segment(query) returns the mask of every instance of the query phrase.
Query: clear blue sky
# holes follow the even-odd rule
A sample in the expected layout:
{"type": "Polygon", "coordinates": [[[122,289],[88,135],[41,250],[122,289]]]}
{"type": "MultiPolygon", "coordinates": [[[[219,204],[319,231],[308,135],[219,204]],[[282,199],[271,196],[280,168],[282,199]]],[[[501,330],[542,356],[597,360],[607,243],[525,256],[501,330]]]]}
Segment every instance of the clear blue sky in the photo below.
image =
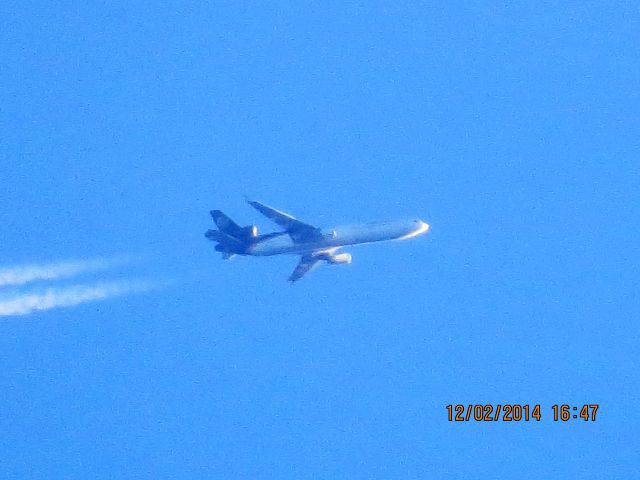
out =
{"type": "MultiPolygon", "coordinates": [[[[164,288],[146,293],[0,319],[0,478],[27,478],[413,479],[420,478],[634,478],[640,476],[638,245],[640,162],[640,16],[636,2],[440,2],[426,3],[328,2],[96,3],[8,1],[0,5],[0,176],[0,267],[145,253],[144,260],[91,278],[142,276],[168,282],[164,288]],[[354,264],[322,268],[292,287],[285,281],[297,261],[292,257],[222,261],[202,234],[212,224],[207,211],[218,207],[241,223],[272,227],[243,202],[244,193],[318,226],[420,216],[433,226],[428,235],[409,242],[353,248],[354,264]],[[449,423],[444,406],[450,403],[541,403],[543,417],[540,423],[449,423]],[[600,403],[597,422],[555,423],[551,417],[551,404],[600,403]]],[[[20,286],[23,293],[46,285],[20,286]]]]}

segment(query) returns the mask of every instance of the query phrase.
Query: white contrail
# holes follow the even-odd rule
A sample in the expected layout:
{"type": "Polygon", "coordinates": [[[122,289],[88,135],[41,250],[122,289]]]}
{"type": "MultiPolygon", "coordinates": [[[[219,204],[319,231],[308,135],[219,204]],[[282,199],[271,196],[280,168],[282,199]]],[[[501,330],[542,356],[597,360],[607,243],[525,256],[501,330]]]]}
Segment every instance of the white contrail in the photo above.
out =
{"type": "Polygon", "coordinates": [[[136,281],[121,281],[105,282],[83,285],[77,285],[59,288],[48,288],[41,293],[18,293],[10,298],[0,299],[0,316],[25,315],[37,311],[47,310],[59,307],[70,307],[89,302],[103,300],[131,293],[144,292],[152,289],[158,285],[148,281],[140,280],[136,281]]]}
{"type": "Polygon", "coordinates": [[[80,260],[64,262],[22,265],[0,269],[0,287],[4,287],[8,285],[20,285],[38,280],[53,280],[57,278],[67,278],[84,273],[97,272],[101,270],[105,270],[129,262],[131,259],[127,257],[117,257],[113,258],[88,260],[80,260]]]}
{"type": "Polygon", "coordinates": [[[126,257],[117,257],[119,258],[72,261],[44,264],[34,264],[18,266],[0,269],[0,287],[12,285],[21,285],[30,282],[40,280],[48,280],[62,278],[66,278],[85,273],[94,272],[108,269],[121,264],[127,263],[130,259],[126,257]]]}

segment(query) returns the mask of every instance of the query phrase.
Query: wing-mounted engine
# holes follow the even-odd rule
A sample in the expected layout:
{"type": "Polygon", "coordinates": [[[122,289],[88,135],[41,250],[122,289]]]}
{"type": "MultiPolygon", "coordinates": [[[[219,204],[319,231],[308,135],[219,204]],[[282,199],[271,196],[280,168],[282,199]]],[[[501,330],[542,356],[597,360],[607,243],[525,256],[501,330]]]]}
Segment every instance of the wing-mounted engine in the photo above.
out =
{"type": "Polygon", "coordinates": [[[325,239],[329,240],[334,239],[337,237],[337,233],[336,230],[332,230],[326,231],[328,230],[322,230],[322,235],[323,239],[325,239]]]}
{"type": "Polygon", "coordinates": [[[320,258],[324,260],[330,264],[350,264],[352,261],[352,255],[348,253],[341,253],[339,254],[323,254],[320,258]]]}
{"type": "Polygon", "coordinates": [[[349,264],[352,260],[352,255],[348,253],[333,254],[336,249],[332,249],[302,256],[299,263],[294,271],[289,278],[289,281],[294,282],[298,280],[315,268],[320,265],[320,261],[325,261],[330,264],[349,264]]]}
{"type": "Polygon", "coordinates": [[[350,264],[352,261],[352,255],[348,253],[343,253],[339,254],[336,254],[328,257],[327,259],[328,263],[333,264],[350,264]]]}

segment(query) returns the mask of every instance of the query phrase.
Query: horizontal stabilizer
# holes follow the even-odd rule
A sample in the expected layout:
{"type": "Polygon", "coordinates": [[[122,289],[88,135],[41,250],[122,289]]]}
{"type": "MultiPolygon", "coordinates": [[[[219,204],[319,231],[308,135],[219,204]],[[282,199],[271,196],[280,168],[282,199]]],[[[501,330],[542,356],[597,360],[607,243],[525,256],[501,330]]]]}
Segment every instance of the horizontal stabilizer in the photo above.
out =
{"type": "Polygon", "coordinates": [[[210,230],[205,233],[205,237],[213,241],[219,242],[223,246],[228,247],[231,249],[244,249],[244,244],[237,239],[223,232],[216,230],[210,230]]]}

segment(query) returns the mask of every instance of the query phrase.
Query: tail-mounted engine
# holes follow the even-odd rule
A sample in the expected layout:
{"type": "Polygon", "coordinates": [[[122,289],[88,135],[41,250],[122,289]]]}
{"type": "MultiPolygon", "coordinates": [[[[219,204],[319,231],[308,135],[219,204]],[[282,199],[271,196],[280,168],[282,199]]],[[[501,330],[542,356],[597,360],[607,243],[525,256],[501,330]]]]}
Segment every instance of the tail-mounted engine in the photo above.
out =
{"type": "Polygon", "coordinates": [[[245,239],[253,238],[257,237],[259,233],[258,227],[255,225],[252,225],[241,228],[240,232],[241,238],[247,238],[245,239]]]}
{"type": "Polygon", "coordinates": [[[258,236],[258,227],[255,225],[241,227],[221,211],[219,210],[212,210],[210,213],[216,225],[220,231],[239,240],[246,240],[254,238],[258,236]]]}

